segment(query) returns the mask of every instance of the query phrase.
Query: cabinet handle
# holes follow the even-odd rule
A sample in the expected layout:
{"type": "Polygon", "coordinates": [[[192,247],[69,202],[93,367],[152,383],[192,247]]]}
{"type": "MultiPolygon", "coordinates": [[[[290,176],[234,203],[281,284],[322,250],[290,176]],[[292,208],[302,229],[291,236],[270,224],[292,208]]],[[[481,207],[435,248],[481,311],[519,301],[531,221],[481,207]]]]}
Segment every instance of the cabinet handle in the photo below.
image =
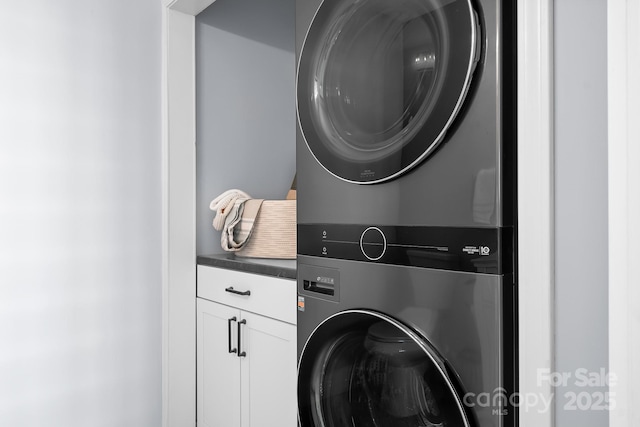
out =
{"type": "Polygon", "coordinates": [[[228,352],[231,353],[237,353],[237,348],[232,348],[232,340],[231,336],[232,332],[232,322],[236,322],[237,321],[237,317],[233,317],[229,319],[228,320],[228,352]]]}
{"type": "Polygon", "coordinates": [[[237,340],[238,342],[238,357],[246,357],[246,352],[241,350],[241,341],[242,343],[241,333],[242,325],[246,324],[247,323],[246,319],[244,319],[238,322],[237,340]]]}
{"type": "Polygon", "coordinates": [[[225,289],[225,291],[231,293],[244,296],[250,296],[251,293],[250,290],[244,291],[240,291],[236,290],[232,287],[229,287],[225,289]]]}

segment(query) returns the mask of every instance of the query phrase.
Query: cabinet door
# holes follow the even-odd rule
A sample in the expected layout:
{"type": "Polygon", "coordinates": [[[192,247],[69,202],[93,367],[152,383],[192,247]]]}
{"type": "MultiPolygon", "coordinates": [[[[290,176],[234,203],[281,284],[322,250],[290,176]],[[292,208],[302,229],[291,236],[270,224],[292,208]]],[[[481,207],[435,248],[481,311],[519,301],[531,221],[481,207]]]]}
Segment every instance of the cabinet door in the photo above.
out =
{"type": "Polygon", "coordinates": [[[224,305],[197,298],[197,427],[240,427],[240,365],[237,353],[229,353],[229,342],[232,348],[237,348],[237,323],[240,319],[240,311],[224,305]]]}
{"type": "Polygon", "coordinates": [[[247,323],[242,325],[242,350],[247,355],[241,359],[242,407],[242,427],[297,427],[296,374],[297,370],[296,351],[296,327],[291,324],[247,312],[242,312],[242,318],[247,323]]]}

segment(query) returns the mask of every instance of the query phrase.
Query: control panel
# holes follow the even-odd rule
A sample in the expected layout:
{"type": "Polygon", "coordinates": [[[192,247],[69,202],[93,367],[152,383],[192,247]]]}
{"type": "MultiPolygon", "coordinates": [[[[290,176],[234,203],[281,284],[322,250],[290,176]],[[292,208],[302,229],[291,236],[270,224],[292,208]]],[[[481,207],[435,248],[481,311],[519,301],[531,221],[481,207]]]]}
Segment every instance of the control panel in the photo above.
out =
{"type": "Polygon", "coordinates": [[[352,225],[334,224],[298,224],[298,254],[311,256],[398,265],[493,274],[507,274],[513,272],[513,230],[509,227],[495,228],[402,226],[352,225]]]}

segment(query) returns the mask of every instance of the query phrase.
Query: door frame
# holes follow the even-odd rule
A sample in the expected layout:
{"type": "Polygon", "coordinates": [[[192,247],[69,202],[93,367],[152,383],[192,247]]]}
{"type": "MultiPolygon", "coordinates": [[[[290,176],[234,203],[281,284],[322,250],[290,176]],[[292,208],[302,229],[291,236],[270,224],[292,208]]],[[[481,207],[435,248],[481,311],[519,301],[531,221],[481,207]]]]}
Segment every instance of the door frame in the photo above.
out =
{"type": "Polygon", "coordinates": [[[162,111],[163,118],[162,141],[162,178],[163,222],[162,240],[163,266],[162,277],[163,299],[162,331],[162,427],[196,427],[196,237],[195,122],[195,16],[211,4],[215,0],[162,0],[162,111]]]}
{"type": "MultiPolygon", "coordinates": [[[[517,146],[518,212],[518,259],[519,379],[520,402],[528,402],[527,397],[535,397],[537,402],[550,402],[553,398],[553,391],[549,381],[541,381],[541,372],[554,372],[555,284],[554,259],[554,122],[553,22],[554,0],[518,0],[517,6],[518,10],[518,142],[517,146]]],[[[520,425],[524,427],[549,427],[555,424],[554,405],[549,405],[546,411],[539,405],[519,408],[520,425]]]]}
{"type": "MultiPolygon", "coordinates": [[[[163,354],[162,383],[163,427],[196,426],[196,329],[195,140],[195,16],[216,0],[162,0],[163,12],[162,68],[163,150],[163,281],[163,354]]],[[[519,217],[519,336],[520,394],[534,393],[545,398],[551,397],[551,387],[539,384],[538,373],[540,369],[553,370],[553,121],[553,0],[518,0],[518,117],[518,191],[521,196],[518,201],[519,217]]],[[[520,426],[552,427],[554,414],[550,412],[540,413],[534,408],[527,411],[520,409],[520,426]]]]}
{"type": "Polygon", "coordinates": [[[609,422],[611,427],[623,427],[640,424],[640,409],[637,404],[640,399],[640,368],[636,362],[640,353],[640,282],[638,273],[633,267],[640,255],[638,244],[640,240],[640,170],[637,166],[640,162],[640,124],[637,119],[640,115],[640,29],[640,4],[635,0],[608,0],[608,140],[609,254],[609,372],[616,375],[617,380],[609,386],[609,391],[616,404],[616,409],[609,411],[609,422]]]}

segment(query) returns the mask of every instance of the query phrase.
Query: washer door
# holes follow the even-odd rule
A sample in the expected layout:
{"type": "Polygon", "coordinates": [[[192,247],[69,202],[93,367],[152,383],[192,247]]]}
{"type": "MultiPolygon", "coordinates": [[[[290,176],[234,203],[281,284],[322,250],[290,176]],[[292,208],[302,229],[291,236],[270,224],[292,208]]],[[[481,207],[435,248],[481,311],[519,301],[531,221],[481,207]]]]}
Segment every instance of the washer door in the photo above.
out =
{"type": "Polygon", "coordinates": [[[428,343],[413,331],[388,316],[374,312],[351,310],[339,313],[324,321],[312,334],[306,343],[299,362],[298,383],[298,408],[301,427],[406,427],[426,426],[433,427],[469,427],[470,423],[458,393],[444,363],[428,343]]]}
{"type": "Polygon", "coordinates": [[[326,170],[344,180],[357,183],[378,183],[397,177],[428,156],[442,140],[460,109],[471,82],[471,77],[479,55],[479,24],[470,0],[324,0],[317,12],[307,33],[300,56],[297,77],[297,100],[298,116],[303,136],[313,155],[326,170]]]}

